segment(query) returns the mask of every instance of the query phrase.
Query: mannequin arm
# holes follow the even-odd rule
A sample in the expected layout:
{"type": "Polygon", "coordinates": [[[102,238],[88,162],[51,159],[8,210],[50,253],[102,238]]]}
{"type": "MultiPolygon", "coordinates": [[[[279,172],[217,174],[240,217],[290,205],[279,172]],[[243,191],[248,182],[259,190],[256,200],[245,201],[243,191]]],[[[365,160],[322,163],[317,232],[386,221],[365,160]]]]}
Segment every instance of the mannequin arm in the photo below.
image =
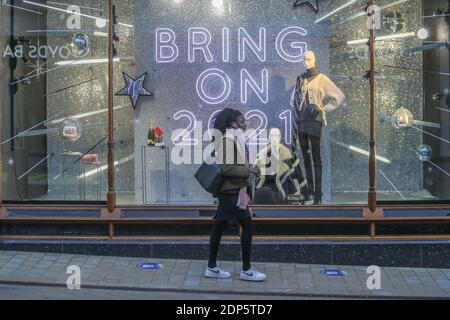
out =
{"type": "Polygon", "coordinates": [[[344,93],[328,78],[324,78],[324,84],[323,89],[325,94],[325,98],[329,98],[330,99],[328,103],[324,106],[324,111],[328,112],[332,112],[333,111],[343,104],[345,97],[344,93]]]}

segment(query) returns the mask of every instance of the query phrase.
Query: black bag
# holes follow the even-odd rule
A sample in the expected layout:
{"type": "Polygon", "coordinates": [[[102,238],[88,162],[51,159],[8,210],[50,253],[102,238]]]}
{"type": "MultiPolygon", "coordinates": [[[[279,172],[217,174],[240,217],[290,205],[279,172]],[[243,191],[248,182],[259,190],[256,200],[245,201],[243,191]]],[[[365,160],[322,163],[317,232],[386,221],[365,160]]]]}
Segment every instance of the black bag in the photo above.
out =
{"type": "Polygon", "coordinates": [[[220,167],[217,163],[209,164],[203,163],[196,173],[195,176],[196,179],[205,190],[215,196],[218,192],[224,180],[220,167]]]}

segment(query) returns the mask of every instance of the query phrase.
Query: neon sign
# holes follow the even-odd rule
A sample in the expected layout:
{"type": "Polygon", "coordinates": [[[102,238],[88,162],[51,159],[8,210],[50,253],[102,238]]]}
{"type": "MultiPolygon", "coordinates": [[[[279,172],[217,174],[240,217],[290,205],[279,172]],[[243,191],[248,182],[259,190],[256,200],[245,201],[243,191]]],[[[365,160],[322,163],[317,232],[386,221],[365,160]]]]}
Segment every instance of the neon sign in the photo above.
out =
{"type": "Polygon", "coordinates": [[[208,104],[213,104],[211,105],[223,103],[231,93],[231,80],[225,72],[220,69],[213,68],[205,71],[200,75],[197,81],[196,87],[197,93],[201,100],[208,104]],[[207,79],[211,79],[215,77],[218,78],[223,84],[223,91],[217,96],[213,97],[207,92],[205,82],[208,83],[207,79]]]}
{"type": "MultiPolygon", "coordinates": [[[[215,58],[211,49],[212,35],[208,29],[203,27],[189,27],[187,40],[188,62],[193,63],[198,62],[196,55],[200,52],[207,63],[219,62],[230,62],[231,43],[230,38],[230,29],[226,27],[222,28],[222,48],[220,61],[215,58]]],[[[307,49],[307,43],[301,40],[308,35],[307,31],[303,28],[295,26],[291,26],[280,31],[276,37],[274,49],[282,60],[293,63],[302,62],[304,53],[307,49]]],[[[245,62],[249,55],[249,51],[256,55],[260,62],[266,62],[267,52],[267,31],[265,27],[259,28],[259,35],[256,41],[244,27],[239,27],[237,32],[238,36],[238,58],[239,62],[245,62]]],[[[169,63],[177,61],[180,57],[180,52],[179,47],[185,45],[178,42],[176,32],[170,28],[156,28],[156,43],[155,58],[157,63],[169,63]]]]}
{"type": "MultiPolygon", "coordinates": [[[[217,50],[211,45],[213,38],[211,31],[203,27],[189,27],[187,31],[188,35],[187,46],[177,40],[177,34],[170,28],[156,28],[156,43],[155,58],[157,63],[173,63],[180,60],[180,46],[187,47],[187,62],[192,64],[199,62],[207,64],[220,62],[229,63],[231,59],[231,53],[230,28],[224,27],[221,31],[221,50],[217,50]],[[221,51],[221,58],[215,57],[213,53],[221,51]]],[[[232,90],[232,82],[229,76],[224,70],[217,68],[208,68],[199,75],[196,82],[196,91],[200,99],[206,104],[215,105],[223,103],[229,98],[232,90]],[[214,95],[209,92],[208,87],[212,83],[218,83],[222,86],[214,95]]],[[[295,26],[291,26],[280,31],[276,38],[274,48],[279,58],[283,61],[291,63],[297,63],[303,61],[303,57],[308,48],[307,43],[303,40],[308,34],[305,29],[295,26]]],[[[258,37],[254,37],[243,27],[238,27],[237,32],[237,61],[241,63],[247,62],[252,54],[261,63],[265,63],[267,59],[267,31],[265,27],[260,27],[258,37]]],[[[249,95],[253,92],[263,104],[267,104],[269,100],[269,72],[267,68],[263,68],[260,75],[251,74],[246,68],[241,68],[240,73],[240,102],[246,105],[249,95]]]]}
{"type": "MultiPolygon", "coordinates": [[[[157,28],[155,34],[155,61],[159,64],[170,64],[179,63],[204,65],[205,69],[195,75],[195,91],[201,102],[211,106],[221,105],[237,98],[240,103],[245,105],[256,102],[249,97],[254,96],[261,104],[268,105],[270,98],[269,85],[271,74],[268,67],[275,63],[284,64],[288,63],[297,64],[304,60],[304,53],[309,49],[306,40],[308,33],[304,28],[296,26],[290,26],[274,31],[264,27],[259,27],[251,33],[248,28],[237,26],[232,28],[226,27],[210,29],[203,27],[188,27],[183,31],[166,27],[157,28]],[[228,66],[240,66],[233,74],[240,77],[239,81],[233,81],[228,66]],[[235,91],[236,95],[231,94],[235,91]]],[[[187,124],[173,136],[172,142],[177,146],[197,145],[199,141],[192,136],[200,123],[194,113],[188,110],[179,110],[173,116],[174,120],[188,120],[187,124]]],[[[248,144],[258,146],[267,144],[268,140],[264,132],[269,129],[269,121],[266,113],[254,108],[244,114],[258,128],[248,136],[248,144]]],[[[291,144],[292,124],[292,110],[283,108],[274,116],[283,123],[284,131],[284,139],[287,144],[291,144]]],[[[213,118],[219,110],[213,110],[207,122],[207,129],[211,127],[213,118]]]]}

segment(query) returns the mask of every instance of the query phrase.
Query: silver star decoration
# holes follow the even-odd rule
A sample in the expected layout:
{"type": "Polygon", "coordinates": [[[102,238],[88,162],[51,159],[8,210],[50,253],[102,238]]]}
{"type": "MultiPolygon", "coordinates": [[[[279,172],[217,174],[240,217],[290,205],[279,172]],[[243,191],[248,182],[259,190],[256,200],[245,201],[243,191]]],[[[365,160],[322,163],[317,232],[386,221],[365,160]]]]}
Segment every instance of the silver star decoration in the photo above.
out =
{"type": "Polygon", "coordinates": [[[32,62],[31,60],[27,58],[25,62],[25,66],[31,68],[32,70],[21,77],[19,81],[17,81],[12,84],[18,83],[22,83],[26,85],[31,83],[31,79],[35,77],[39,80],[40,76],[45,74],[49,72],[48,68],[47,67],[47,62],[43,63],[41,63],[41,61],[39,57],[36,60],[36,62],[32,62]]]}
{"type": "Polygon", "coordinates": [[[34,63],[30,61],[27,62],[26,65],[27,66],[31,68],[33,69],[23,77],[28,77],[36,73],[35,75],[39,78],[39,76],[46,73],[47,71],[47,63],[45,63],[41,64],[39,59],[38,58],[37,63],[34,63]]]}
{"type": "Polygon", "coordinates": [[[10,158],[9,160],[8,158],[8,164],[9,166],[13,166],[15,163],[14,159],[10,158]]]}
{"type": "Polygon", "coordinates": [[[147,76],[147,72],[142,75],[136,79],[131,78],[131,77],[123,71],[123,76],[126,83],[126,86],[117,93],[115,94],[118,96],[129,96],[132,103],[133,109],[136,109],[140,96],[153,96],[153,93],[152,93],[143,87],[145,80],[147,76]]]}
{"type": "Polygon", "coordinates": [[[300,6],[302,6],[304,4],[309,4],[318,14],[319,10],[318,0],[295,0],[294,4],[294,8],[300,6]]]}

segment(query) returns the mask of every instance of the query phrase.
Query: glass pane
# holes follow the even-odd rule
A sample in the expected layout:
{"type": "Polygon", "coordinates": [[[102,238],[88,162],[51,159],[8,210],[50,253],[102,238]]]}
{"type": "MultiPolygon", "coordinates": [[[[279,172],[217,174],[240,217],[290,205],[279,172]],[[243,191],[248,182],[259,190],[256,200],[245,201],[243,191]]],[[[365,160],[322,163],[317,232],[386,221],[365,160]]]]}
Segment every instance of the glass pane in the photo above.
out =
{"type": "Polygon", "coordinates": [[[402,1],[395,5],[389,1],[379,1],[378,5],[382,8],[381,15],[382,22],[381,29],[377,31],[377,97],[378,131],[377,135],[378,153],[390,160],[390,163],[380,163],[378,170],[378,179],[379,199],[383,201],[440,201],[449,199],[450,173],[449,156],[450,152],[449,107],[448,91],[449,85],[449,52],[447,47],[449,25],[448,14],[448,1],[427,1],[411,0],[402,1]]]}
{"type": "Polygon", "coordinates": [[[330,142],[330,175],[333,204],[367,204],[368,180],[369,130],[369,112],[370,88],[366,75],[370,67],[368,45],[356,46],[352,44],[355,40],[368,38],[367,21],[367,14],[364,12],[366,1],[343,1],[330,1],[331,7],[328,12],[336,12],[328,19],[330,34],[330,73],[344,93],[346,98],[343,106],[330,114],[331,121],[327,137],[330,142]]]}
{"type": "Polygon", "coordinates": [[[1,42],[2,54],[0,67],[1,71],[1,129],[3,176],[3,199],[11,201],[94,201],[105,200],[106,177],[107,91],[107,18],[108,1],[73,1],[69,3],[37,1],[1,1],[1,42]]]}
{"type": "Polygon", "coordinates": [[[365,14],[360,14],[365,6],[365,1],[321,1],[318,13],[314,1],[295,6],[289,1],[259,1],[256,8],[254,2],[239,0],[161,1],[115,1],[118,19],[114,81],[115,93],[115,125],[123,124],[116,132],[115,160],[119,163],[116,170],[116,186],[119,204],[214,204],[214,198],[201,187],[194,177],[203,160],[203,154],[211,140],[208,131],[218,113],[226,107],[238,109],[247,119],[247,128],[256,130],[248,139],[249,149],[259,151],[259,158],[268,157],[267,148],[272,138],[281,134],[281,149],[285,157],[276,174],[264,174],[264,180],[254,181],[255,202],[262,204],[298,204],[311,195],[324,204],[366,204],[368,185],[368,116],[369,84],[364,78],[369,67],[367,51],[346,43],[348,41],[368,37],[365,14]],[[313,87],[308,105],[316,104],[318,109],[312,108],[308,120],[299,120],[291,101],[291,97],[307,68],[305,61],[306,50],[313,50],[320,76],[309,73],[308,77],[313,87]],[[292,147],[294,139],[299,141],[292,147]]]}
{"type": "MultiPolygon", "coordinates": [[[[135,170],[135,163],[136,159],[140,159],[140,149],[135,143],[135,121],[139,119],[138,114],[134,112],[130,99],[126,96],[116,96],[114,102],[114,135],[115,147],[114,151],[115,169],[115,187],[117,198],[117,203],[122,204],[142,204],[142,198],[135,202],[135,196],[136,180],[141,181],[141,174],[135,170]]],[[[123,72],[134,78],[136,72],[135,61],[135,48],[134,41],[135,37],[134,14],[134,8],[131,1],[114,1],[114,11],[117,17],[114,29],[115,37],[114,46],[116,54],[114,60],[114,72],[113,79],[115,94],[125,87],[123,72]]],[[[141,102],[145,99],[141,98],[141,102]]]]}

